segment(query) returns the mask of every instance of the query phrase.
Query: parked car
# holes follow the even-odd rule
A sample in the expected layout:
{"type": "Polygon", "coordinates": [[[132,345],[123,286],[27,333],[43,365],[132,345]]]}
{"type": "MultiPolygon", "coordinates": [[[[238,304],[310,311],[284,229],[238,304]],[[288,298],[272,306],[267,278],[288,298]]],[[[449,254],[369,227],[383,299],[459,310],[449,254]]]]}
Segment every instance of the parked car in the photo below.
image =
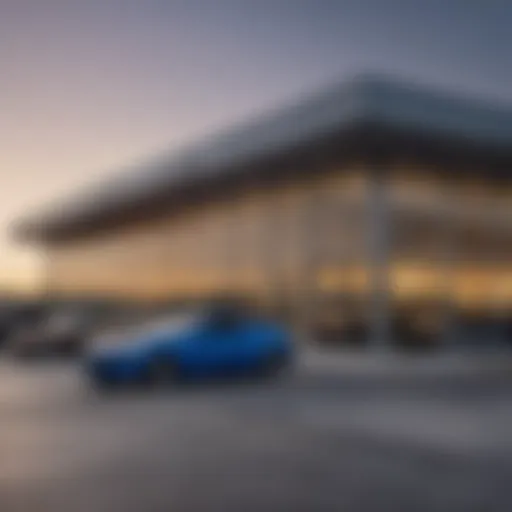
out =
{"type": "Polygon", "coordinates": [[[36,321],[28,321],[21,323],[13,333],[9,342],[9,348],[13,355],[24,358],[32,358],[48,356],[74,356],[81,353],[91,325],[91,318],[85,311],[63,310],[55,311],[47,315],[38,317],[36,321]]]}
{"type": "Polygon", "coordinates": [[[19,308],[17,305],[10,304],[6,305],[0,305],[0,349],[8,345],[8,343],[19,322],[19,317],[20,315],[19,308]]]}
{"type": "Polygon", "coordinates": [[[105,335],[93,340],[85,357],[85,370],[92,382],[100,387],[109,387],[117,384],[132,383],[163,384],[180,381],[190,381],[221,377],[238,377],[246,375],[273,375],[284,369],[292,359],[292,343],[290,334],[286,329],[272,321],[263,319],[229,308],[214,308],[208,311],[188,313],[142,326],[137,332],[105,335]]]}

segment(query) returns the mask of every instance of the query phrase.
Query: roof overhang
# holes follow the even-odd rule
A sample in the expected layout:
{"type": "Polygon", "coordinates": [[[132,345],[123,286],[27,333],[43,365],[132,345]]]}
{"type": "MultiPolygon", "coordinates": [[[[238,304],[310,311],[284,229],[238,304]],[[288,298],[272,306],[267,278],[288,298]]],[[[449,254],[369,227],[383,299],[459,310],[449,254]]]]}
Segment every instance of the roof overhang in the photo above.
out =
{"type": "Polygon", "coordinates": [[[445,172],[467,172],[472,168],[500,177],[509,177],[512,164],[512,108],[493,106],[481,101],[472,101],[433,91],[387,80],[362,78],[342,85],[285,109],[279,110],[248,124],[233,129],[171,156],[164,155],[125,174],[123,178],[104,183],[43,213],[22,220],[14,227],[18,238],[49,244],[114,226],[144,216],[154,215],[164,209],[171,210],[215,194],[226,192],[230,186],[245,181],[247,177],[263,182],[279,179],[288,167],[298,173],[311,171],[319,159],[345,159],[354,157],[382,162],[397,155],[402,156],[410,155],[433,163],[445,172]]]}

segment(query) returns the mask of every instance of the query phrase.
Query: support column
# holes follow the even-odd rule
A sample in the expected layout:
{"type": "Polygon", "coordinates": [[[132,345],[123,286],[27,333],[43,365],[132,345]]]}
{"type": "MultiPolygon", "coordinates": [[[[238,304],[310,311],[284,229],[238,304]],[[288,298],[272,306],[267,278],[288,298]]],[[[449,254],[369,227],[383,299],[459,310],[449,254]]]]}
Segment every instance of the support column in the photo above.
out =
{"type": "Polygon", "coordinates": [[[41,256],[43,270],[42,295],[46,301],[51,302],[55,297],[57,293],[56,286],[57,279],[56,278],[56,265],[58,265],[57,259],[59,256],[58,249],[46,248],[41,256]]]}
{"type": "Polygon", "coordinates": [[[441,273],[442,281],[441,285],[443,290],[444,299],[442,303],[445,308],[442,315],[443,323],[440,343],[447,348],[456,343],[457,327],[457,316],[455,298],[456,275],[455,274],[458,263],[459,237],[460,227],[459,213],[455,197],[444,197],[443,219],[441,228],[443,236],[441,251],[442,261],[442,269],[441,273]]]}
{"type": "Polygon", "coordinates": [[[268,299],[270,308],[272,313],[280,317],[283,299],[283,283],[281,255],[281,249],[280,245],[283,227],[280,212],[279,198],[273,190],[268,187],[265,191],[265,205],[266,209],[265,216],[264,239],[264,255],[268,292],[268,299]]]}
{"type": "Polygon", "coordinates": [[[379,349],[388,348],[391,342],[391,334],[390,259],[391,237],[391,214],[388,178],[381,168],[372,168],[369,173],[368,194],[368,257],[369,291],[368,318],[369,326],[369,345],[379,349]]]}
{"type": "Polygon", "coordinates": [[[308,193],[300,215],[301,231],[301,241],[300,246],[301,258],[298,296],[299,303],[296,309],[297,327],[304,339],[308,339],[314,335],[315,324],[319,306],[319,296],[317,278],[317,273],[320,262],[322,249],[322,208],[321,185],[311,183],[308,189],[308,193]]]}

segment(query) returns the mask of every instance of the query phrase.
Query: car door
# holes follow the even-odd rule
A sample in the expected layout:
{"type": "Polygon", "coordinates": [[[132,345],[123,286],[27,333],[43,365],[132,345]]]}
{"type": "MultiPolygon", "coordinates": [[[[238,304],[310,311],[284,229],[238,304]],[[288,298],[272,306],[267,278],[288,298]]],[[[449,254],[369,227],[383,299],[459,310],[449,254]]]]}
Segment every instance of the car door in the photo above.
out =
{"type": "Polygon", "coordinates": [[[209,375],[227,375],[235,373],[243,366],[246,361],[248,353],[248,348],[242,325],[237,324],[218,328],[212,328],[204,331],[200,337],[196,342],[196,362],[201,373],[209,375]]]}

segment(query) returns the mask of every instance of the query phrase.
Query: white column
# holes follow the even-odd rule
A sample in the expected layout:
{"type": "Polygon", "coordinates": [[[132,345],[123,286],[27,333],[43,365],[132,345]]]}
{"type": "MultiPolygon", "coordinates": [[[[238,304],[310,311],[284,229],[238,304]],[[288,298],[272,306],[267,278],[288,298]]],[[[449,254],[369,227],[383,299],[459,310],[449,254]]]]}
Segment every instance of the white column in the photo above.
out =
{"type": "Polygon", "coordinates": [[[455,197],[451,197],[447,194],[444,198],[444,202],[442,210],[444,214],[441,221],[444,225],[439,227],[442,231],[441,262],[442,268],[441,272],[442,282],[439,286],[442,286],[444,297],[442,304],[444,310],[442,315],[443,319],[441,338],[440,342],[446,347],[456,342],[457,320],[457,316],[455,298],[456,274],[456,268],[459,263],[458,256],[460,239],[459,235],[461,226],[457,202],[455,197]]]}
{"type": "Polygon", "coordinates": [[[321,207],[322,205],[321,190],[318,184],[311,183],[300,217],[301,227],[301,260],[299,295],[299,305],[297,309],[297,324],[303,336],[308,337],[314,334],[314,330],[318,306],[319,295],[318,291],[317,274],[322,247],[321,235],[322,231],[321,207]]]}
{"type": "Polygon", "coordinates": [[[390,224],[391,220],[390,211],[389,185],[387,177],[383,174],[382,169],[371,169],[369,174],[368,195],[368,255],[369,289],[368,319],[369,323],[369,344],[377,348],[387,348],[391,342],[390,309],[390,238],[391,233],[390,224]]]}

